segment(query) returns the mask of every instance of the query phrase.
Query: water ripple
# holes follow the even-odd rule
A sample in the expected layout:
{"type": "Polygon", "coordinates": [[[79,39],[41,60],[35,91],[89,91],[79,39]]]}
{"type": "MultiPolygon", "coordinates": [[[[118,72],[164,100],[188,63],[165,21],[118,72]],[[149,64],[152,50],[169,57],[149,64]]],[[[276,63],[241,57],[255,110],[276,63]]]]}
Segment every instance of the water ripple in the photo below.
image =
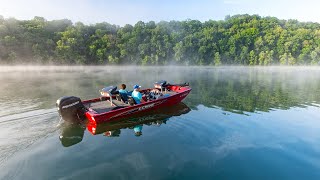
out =
{"type": "Polygon", "coordinates": [[[57,130],[56,126],[59,120],[57,113],[54,109],[47,109],[45,110],[36,110],[18,114],[4,116],[0,117],[0,164],[2,164],[18,152],[28,147],[41,138],[48,136],[51,133],[57,130]]]}

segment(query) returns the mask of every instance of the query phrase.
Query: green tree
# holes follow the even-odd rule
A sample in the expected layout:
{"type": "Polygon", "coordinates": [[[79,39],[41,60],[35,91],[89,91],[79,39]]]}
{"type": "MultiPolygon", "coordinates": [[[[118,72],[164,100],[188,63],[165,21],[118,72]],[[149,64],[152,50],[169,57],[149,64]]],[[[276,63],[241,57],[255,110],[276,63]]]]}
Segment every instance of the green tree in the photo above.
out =
{"type": "Polygon", "coordinates": [[[216,52],[214,58],[214,65],[216,66],[220,66],[221,64],[221,58],[219,52],[216,52]]]}
{"type": "Polygon", "coordinates": [[[249,65],[256,65],[257,63],[257,56],[256,56],[254,51],[252,49],[249,54],[249,65]]]}
{"type": "Polygon", "coordinates": [[[318,65],[320,60],[320,48],[319,47],[317,48],[313,51],[312,51],[310,56],[311,56],[312,61],[311,62],[312,65],[318,65]]]}
{"type": "Polygon", "coordinates": [[[126,25],[122,27],[104,22],[91,25],[86,25],[80,22],[74,24],[69,20],[65,19],[48,21],[42,17],[35,17],[30,20],[19,20],[12,18],[6,19],[0,16],[0,58],[3,63],[14,63],[18,60],[34,63],[81,64],[117,64],[162,65],[169,64],[192,65],[227,64],[256,65],[271,65],[282,64],[286,65],[319,64],[320,50],[320,24],[308,22],[303,23],[293,20],[282,20],[272,17],[261,17],[257,15],[240,15],[228,16],[225,20],[219,21],[210,20],[203,23],[196,20],[177,21],[145,22],[140,21],[133,25],[126,25]],[[215,62],[217,52],[219,52],[219,62],[215,62]]]}
{"type": "Polygon", "coordinates": [[[280,55],[279,59],[280,57],[280,65],[287,65],[288,63],[288,58],[289,58],[287,53],[282,54],[284,55],[280,55]]]}
{"type": "Polygon", "coordinates": [[[259,59],[258,57],[259,65],[263,65],[266,58],[266,53],[263,51],[259,53],[259,59]]]}

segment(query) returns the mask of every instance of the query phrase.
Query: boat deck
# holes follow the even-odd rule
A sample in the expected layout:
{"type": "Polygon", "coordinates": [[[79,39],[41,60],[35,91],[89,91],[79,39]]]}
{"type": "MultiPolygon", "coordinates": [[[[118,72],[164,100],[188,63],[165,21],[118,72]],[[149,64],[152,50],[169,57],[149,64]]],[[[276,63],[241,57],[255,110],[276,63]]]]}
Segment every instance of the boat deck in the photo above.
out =
{"type": "Polygon", "coordinates": [[[86,108],[90,109],[100,114],[100,113],[104,113],[113,110],[125,107],[130,106],[130,105],[117,100],[112,100],[113,105],[110,104],[112,103],[108,100],[103,100],[105,101],[99,101],[91,103],[84,104],[86,108]]]}
{"type": "MultiPolygon", "coordinates": [[[[96,101],[97,102],[87,103],[83,105],[87,108],[87,109],[92,110],[95,112],[100,114],[101,113],[109,112],[109,111],[113,110],[130,106],[130,105],[121,101],[119,101],[115,99],[113,99],[112,102],[114,104],[111,104],[110,100],[96,101]]],[[[177,93],[173,91],[166,91],[162,93],[164,94],[162,95],[173,95],[177,93]]]]}
{"type": "Polygon", "coordinates": [[[166,91],[162,93],[164,94],[162,95],[167,95],[165,94],[172,95],[177,94],[177,92],[173,91],[166,91]]]}

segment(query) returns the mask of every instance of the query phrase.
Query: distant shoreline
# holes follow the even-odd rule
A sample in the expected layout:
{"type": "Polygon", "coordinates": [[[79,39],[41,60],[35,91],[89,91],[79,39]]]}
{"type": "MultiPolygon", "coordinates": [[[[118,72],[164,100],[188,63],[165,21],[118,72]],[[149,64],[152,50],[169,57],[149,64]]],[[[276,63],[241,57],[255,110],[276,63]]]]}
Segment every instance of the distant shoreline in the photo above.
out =
{"type": "Polygon", "coordinates": [[[300,22],[296,20],[280,20],[274,17],[262,17],[258,15],[241,15],[227,16],[224,20],[216,21],[212,20],[201,22],[197,20],[175,21],[154,23],[154,21],[146,22],[139,21],[134,25],[126,25],[122,27],[104,22],[91,25],[86,25],[80,22],[74,23],[67,19],[48,21],[40,16],[30,20],[17,20],[13,18],[5,19],[0,15],[0,64],[10,64],[79,65],[123,65],[127,64],[147,66],[179,65],[186,66],[195,66],[246,65],[250,66],[295,65],[320,65],[320,24],[311,22],[300,22]]]}
{"type": "Polygon", "coordinates": [[[0,71],[7,68],[9,69],[26,70],[59,70],[70,69],[101,68],[116,68],[114,69],[120,68],[118,69],[127,68],[136,68],[140,69],[149,68],[173,68],[171,69],[180,68],[182,69],[187,68],[208,69],[214,68],[227,69],[235,69],[239,68],[239,69],[243,68],[256,69],[274,69],[272,68],[279,69],[294,69],[298,68],[305,69],[320,69],[320,66],[311,66],[309,65],[305,66],[299,65],[301,66],[284,66],[280,65],[264,66],[254,66],[234,65],[212,66],[187,66],[179,65],[157,66],[152,66],[126,65],[32,65],[28,64],[30,65],[0,65],[0,71]]]}

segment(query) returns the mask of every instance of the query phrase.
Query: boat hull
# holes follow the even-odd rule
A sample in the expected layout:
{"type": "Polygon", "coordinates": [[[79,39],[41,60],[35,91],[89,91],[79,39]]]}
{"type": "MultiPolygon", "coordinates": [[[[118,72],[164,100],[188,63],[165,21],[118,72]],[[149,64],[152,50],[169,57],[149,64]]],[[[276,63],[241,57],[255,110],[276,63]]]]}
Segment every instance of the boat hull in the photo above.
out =
{"type": "Polygon", "coordinates": [[[97,124],[87,123],[86,127],[89,132],[94,135],[101,134],[110,131],[119,131],[119,133],[121,129],[131,128],[138,125],[150,124],[151,123],[160,124],[164,123],[170,118],[174,116],[180,116],[180,115],[188,113],[191,109],[186,105],[182,102],[179,103],[172,106],[164,107],[151,111],[144,111],[144,113],[132,115],[132,116],[125,118],[121,118],[121,120],[102,123],[101,124],[97,124]]]}
{"type": "MultiPolygon", "coordinates": [[[[172,87],[172,90],[177,93],[176,94],[168,96],[163,97],[155,100],[145,102],[131,106],[129,106],[122,108],[103,113],[98,113],[90,111],[87,111],[85,114],[90,123],[98,124],[100,123],[114,121],[130,116],[134,114],[138,114],[143,112],[152,110],[166,106],[171,106],[176,104],[180,102],[190,93],[191,89],[190,87],[172,87]]],[[[82,102],[86,103],[90,101],[91,100],[87,101],[82,102]]],[[[95,99],[93,101],[97,100],[99,99],[95,99]]]]}

